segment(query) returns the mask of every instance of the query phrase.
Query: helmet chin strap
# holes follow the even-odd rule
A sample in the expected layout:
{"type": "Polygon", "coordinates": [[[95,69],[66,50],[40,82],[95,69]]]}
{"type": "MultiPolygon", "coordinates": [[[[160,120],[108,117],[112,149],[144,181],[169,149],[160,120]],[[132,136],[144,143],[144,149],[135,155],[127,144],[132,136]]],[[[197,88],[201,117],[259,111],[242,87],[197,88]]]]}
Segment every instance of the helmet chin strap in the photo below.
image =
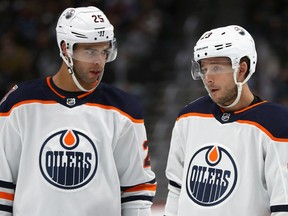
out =
{"type": "Polygon", "coordinates": [[[225,108],[230,108],[236,105],[239,101],[241,96],[243,84],[249,79],[246,79],[242,82],[238,82],[237,79],[236,75],[237,75],[238,70],[239,66],[238,66],[234,68],[233,76],[235,84],[236,84],[237,88],[237,96],[233,103],[229,104],[231,105],[225,106],[218,104],[220,107],[225,108]]]}
{"type": "Polygon", "coordinates": [[[90,89],[86,89],[80,84],[75,75],[75,73],[73,69],[73,61],[71,57],[69,56],[68,56],[71,62],[71,63],[67,60],[63,54],[64,53],[60,53],[60,55],[63,60],[67,66],[68,68],[69,73],[72,77],[72,79],[77,87],[82,91],[86,92],[90,92],[96,89],[98,85],[99,85],[102,78],[103,76],[103,72],[100,76],[96,84],[95,85],[95,86],[90,89]]]}
{"type": "Polygon", "coordinates": [[[233,103],[229,104],[231,105],[226,106],[222,106],[218,104],[220,106],[223,108],[230,108],[236,105],[239,101],[241,96],[243,83],[238,83],[236,84],[237,88],[237,96],[233,103]]]}

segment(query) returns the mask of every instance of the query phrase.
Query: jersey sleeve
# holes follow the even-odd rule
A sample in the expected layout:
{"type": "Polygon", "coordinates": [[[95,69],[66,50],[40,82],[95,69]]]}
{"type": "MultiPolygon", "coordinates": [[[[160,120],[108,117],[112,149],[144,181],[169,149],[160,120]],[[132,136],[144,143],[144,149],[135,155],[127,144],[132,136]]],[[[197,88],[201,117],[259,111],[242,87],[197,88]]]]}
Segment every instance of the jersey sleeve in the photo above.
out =
{"type": "Polygon", "coordinates": [[[151,170],[146,131],[143,120],[134,119],[126,121],[123,128],[114,150],[114,157],[120,181],[121,189],[122,216],[128,216],[133,215],[146,216],[150,215],[150,210],[156,190],[156,181],[154,172],[151,170]]]}
{"type": "Polygon", "coordinates": [[[0,171],[0,216],[8,216],[12,215],[12,211],[17,177],[19,160],[20,160],[21,151],[20,140],[19,134],[18,134],[16,129],[11,122],[10,119],[6,119],[6,121],[1,121],[0,142],[0,162],[1,166],[0,171]]]}
{"type": "Polygon", "coordinates": [[[172,132],[171,142],[170,143],[170,147],[167,164],[166,171],[166,176],[169,182],[168,185],[168,194],[165,207],[165,215],[168,216],[172,216],[177,215],[178,209],[178,204],[182,182],[183,171],[184,161],[184,153],[185,151],[183,147],[183,141],[184,137],[185,136],[181,135],[181,131],[179,122],[176,122],[172,132]]]}
{"type": "Polygon", "coordinates": [[[288,146],[288,142],[276,142],[272,141],[267,144],[266,148],[265,167],[265,176],[267,184],[267,189],[270,196],[270,210],[273,216],[280,216],[284,214],[287,215],[288,209],[288,175],[287,160],[288,146]]]}

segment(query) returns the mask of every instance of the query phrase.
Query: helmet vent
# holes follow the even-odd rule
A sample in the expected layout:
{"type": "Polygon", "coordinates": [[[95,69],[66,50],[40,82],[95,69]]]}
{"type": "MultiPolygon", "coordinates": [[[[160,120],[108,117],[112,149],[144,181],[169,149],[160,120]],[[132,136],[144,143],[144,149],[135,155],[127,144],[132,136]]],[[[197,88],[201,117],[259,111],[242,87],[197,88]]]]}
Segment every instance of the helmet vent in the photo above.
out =
{"type": "Polygon", "coordinates": [[[80,38],[88,38],[88,37],[82,34],[74,32],[70,32],[73,34],[77,37],[80,38]]]}
{"type": "Polygon", "coordinates": [[[75,11],[76,10],[72,9],[68,11],[65,16],[66,19],[70,19],[75,13],[75,11]]]}
{"type": "Polygon", "coordinates": [[[223,44],[215,45],[216,50],[220,50],[224,48],[227,48],[232,46],[232,43],[226,43],[225,45],[223,44]]]}
{"type": "Polygon", "coordinates": [[[220,50],[223,49],[223,44],[218,44],[220,45],[215,45],[216,50],[220,50]]]}
{"type": "Polygon", "coordinates": [[[240,30],[242,31],[239,31],[239,34],[243,36],[245,35],[245,31],[244,30],[240,30]]]}
{"type": "Polygon", "coordinates": [[[226,46],[224,47],[231,47],[232,45],[232,43],[226,43],[226,46]]]}

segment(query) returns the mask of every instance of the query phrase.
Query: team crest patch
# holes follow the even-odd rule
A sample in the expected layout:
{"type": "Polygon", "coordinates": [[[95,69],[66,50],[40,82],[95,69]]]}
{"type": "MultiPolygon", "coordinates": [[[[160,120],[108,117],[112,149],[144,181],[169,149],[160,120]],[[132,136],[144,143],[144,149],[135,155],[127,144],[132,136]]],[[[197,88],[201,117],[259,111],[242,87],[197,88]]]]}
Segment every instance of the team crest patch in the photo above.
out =
{"type": "Polygon", "coordinates": [[[94,143],[92,141],[88,136],[81,132],[76,130],[61,130],[50,135],[44,142],[41,148],[39,159],[39,163],[41,172],[44,177],[48,182],[56,187],[63,189],[76,189],[82,187],[88,183],[94,176],[96,172],[98,163],[98,159],[97,150],[94,143]]]}
{"type": "Polygon", "coordinates": [[[204,206],[213,206],[217,205],[221,203],[229,197],[235,189],[236,184],[238,176],[237,167],[236,163],[229,151],[223,146],[219,144],[210,144],[201,148],[193,155],[191,160],[189,164],[186,181],[186,189],[187,193],[191,200],[199,205],[204,206]]]}

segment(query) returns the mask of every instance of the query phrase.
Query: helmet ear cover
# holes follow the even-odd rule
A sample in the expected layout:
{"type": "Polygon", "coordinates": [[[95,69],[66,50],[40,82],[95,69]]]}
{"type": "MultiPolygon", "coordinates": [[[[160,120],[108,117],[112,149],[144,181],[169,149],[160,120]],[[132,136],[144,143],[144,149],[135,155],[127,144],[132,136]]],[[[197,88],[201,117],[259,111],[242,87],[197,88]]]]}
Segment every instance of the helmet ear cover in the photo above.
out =
{"type": "Polygon", "coordinates": [[[73,48],[74,44],[79,43],[89,43],[110,42],[111,49],[108,53],[106,62],[110,62],[116,59],[117,53],[117,47],[116,38],[114,38],[114,27],[110,23],[108,19],[103,12],[99,9],[90,5],[89,7],[67,8],[61,15],[59,19],[56,27],[57,41],[60,53],[63,53],[62,48],[63,40],[66,44],[67,54],[72,57],[73,52],[73,48]]]}

